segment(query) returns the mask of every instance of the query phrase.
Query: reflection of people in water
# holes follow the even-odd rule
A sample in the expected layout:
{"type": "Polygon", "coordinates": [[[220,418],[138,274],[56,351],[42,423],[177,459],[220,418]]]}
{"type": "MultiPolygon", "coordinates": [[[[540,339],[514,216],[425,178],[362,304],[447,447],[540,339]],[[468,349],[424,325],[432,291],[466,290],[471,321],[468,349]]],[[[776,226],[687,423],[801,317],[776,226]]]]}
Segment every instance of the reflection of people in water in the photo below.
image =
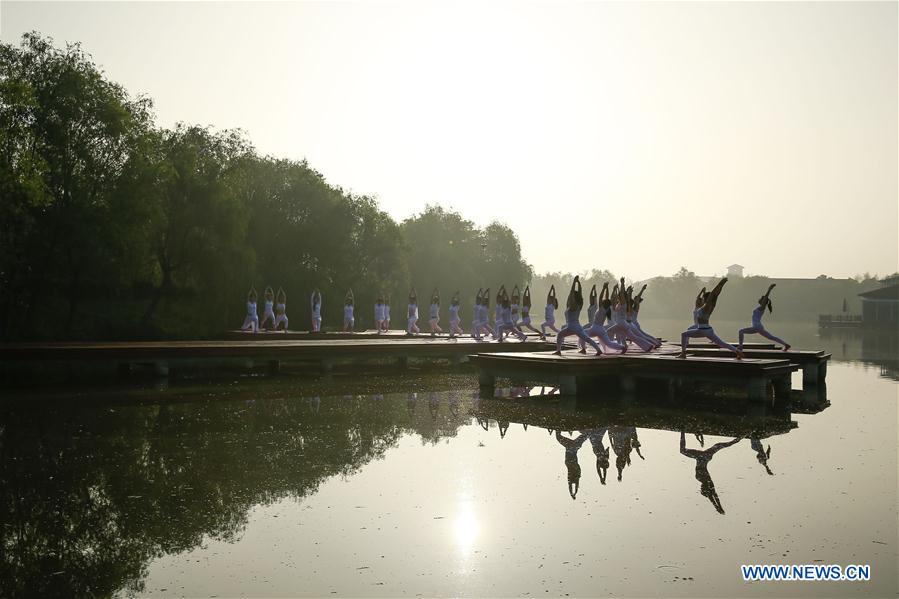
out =
{"type": "Polygon", "coordinates": [[[308,400],[309,410],[314,413],[319,413],[321,400],[320,396],[314,396],[308,400]]]}
{"type": "Polygon", "coordinates": [[[717,511],[721,514],[725,513],[708,470],[708,465],[715,453],[723,448],[731,446],[739,442],[741,438],[736,438],[728,442],[717,443],[704,450],[687,449],[685,435],[683,430],[680,435],[680,453],[695,460],[696,462],[695,474],[696,478],[700,483],[700,493],[704,496],[708,498],[717,511]]]}
{"type": "Polygon", "coordinates": [[[439,397],[437,393],[433,391],[429,393],[429,409],[432,419],[436,420],[438,414],[439,408],[439,397]]]}
{"type": "Polygon", "coordinates": [[[503,439],[510,425],[509,421],[508,421],[502,420],[504,421],[497,421],[498,426],[501,437],[503,439]]]}
{"type": "Polygon", "coordinates": [[[606,485],[607,473],[610,463],[609,458],[609,449],[603,445],[603,437],[605,436],[607,429],[604,427],[598,428],[590,429],[585,432],[592,445],[593,451],[596,457],[596,467],[601,483],[601,484],[606,485]]]}
{"type": "Polygon", "coordinates": [[[769,467],[767,463],[771,453],[771,448],[769,443],[766,451],[757,435],[754,434],[750,436],[750,444],[753,450],[755,450],[757,459],[763,466],[769,475],[773,475],[774,474],[769,467]]]}
{"type": "Polygon", "coordinates": [[[454,418],[458,418],[459,412],[460,395],[459,391],[454,390],[449,392],[448,397],[448,407],[451,414],[454,418]]]}
{"type": "Polygon", "coordinates": [[[568,473],[568,491],[572,498],[575,499],[579,487],[579,483],[581,472],[577,457],[577,452],[586,440],[588,436],[582,433],[575,439],[562,436],[560,432],[556,430],[556,439],[565,449],[565,463],[568,473]]]}
{"type": "Polygon", "coordinates": [[[407,400],[407,410],[410,416],[414,414],[417,401],[417,392],[413,392],[408,395],[407,400]]]}
{"type": "Polygon", "coordinates": [[[623,471],[626,465],[630,465],[631,461],[630,457],[631,451],[635,450],[641,459],[645,459],[640,452],[641,445],[637,437],[637,432],[635,427],[631,426],[615,426],[608,429],[610,444],[613,450],[616,454],[616,466],[618,474],[617,481],[622,481],[623,471]]]}

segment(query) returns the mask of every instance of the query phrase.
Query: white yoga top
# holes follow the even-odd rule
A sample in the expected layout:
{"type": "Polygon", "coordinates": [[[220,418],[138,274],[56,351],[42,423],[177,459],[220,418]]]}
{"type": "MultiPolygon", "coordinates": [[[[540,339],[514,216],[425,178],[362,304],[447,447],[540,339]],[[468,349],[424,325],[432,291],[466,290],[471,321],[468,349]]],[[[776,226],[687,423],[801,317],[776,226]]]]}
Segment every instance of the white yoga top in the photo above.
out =
{"type": "Polygon", "coordinates": [[[753,310],[752,315],[752,326],[756,328],[762,328],[763,326],[761,321],[764,314],[764,306],[759,306],[753,310]]]}
{"type": "Polygon", "coordinates": [[[430,312],[429,310],[430,319],[438,319],[439,317],[439,304],[437,303],[432,303],[430,306],[430,312]]]}
{"type": "Polygon", "coordinates": [[[555,306],[550,303],[545,306],[545,320],[549,321],[553,321],[554,319],[555,306]]]}
{"type": "Polygon", "coordinates": [[[450,304],[449,308],[450,320],[452,322],[459,322],[460,318],[459,317],[459,313],[460,305],[456,304],[450,304]]]}
{"type": "Polygon", "coordinates": [[[253,318],[257,318],[257,306],[256,302],[248,301],[247,304],[247,316],[253,318]]]}
{"type": "Polygon", "coordinates": [[[345,305],[344,308],[344,318],[345,320],[349,320],[354,319],[354,307],[351,303],[350,305],[345,305]]]}

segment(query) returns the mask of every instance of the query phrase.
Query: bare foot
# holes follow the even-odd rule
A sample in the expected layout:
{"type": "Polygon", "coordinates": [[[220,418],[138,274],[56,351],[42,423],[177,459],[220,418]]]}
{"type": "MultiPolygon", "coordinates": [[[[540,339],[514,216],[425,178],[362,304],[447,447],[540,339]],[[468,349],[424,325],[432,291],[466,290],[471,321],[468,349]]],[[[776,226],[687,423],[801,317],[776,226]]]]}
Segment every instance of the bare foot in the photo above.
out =
{"type": "Polygon", "coordinates": [[[740,351],[739,350],[736,354],[736,360],[743,360],[743,353],[740,351]]]}
{"type": "Polygon", "coordinates": [[[625,354],[626,353],[628,349],[625,345],[621,352],[621,354],[625,354]]]}
{"type": "Polygon", "coordinates": [[[784,352],[788,351],[791,347],[791,345],[787,344],[786,343],[783,349],[784,352]]]}
{"type": "Polygon", "coordinates": [[[553,352],[553,355],[560,356],[562,355],[561,351],[559,350],[557,350],[553,352]]]}
{"type": "Polygon", "coordinates": [[[686,359],[686,352],[682,351],[681,353],[677,355],[677,358],[680,359],[686,359]]]}
{"type": "Polygon", "coordinates": [[[597,350],[595,354],[596,357],[603,355],[601,351],[599,350],[597,350]]]}
{"type": "Polygon", "coordinates": [[[586,349],[580,349],[578,353],[582,354],[586,354],[586,349]]]}

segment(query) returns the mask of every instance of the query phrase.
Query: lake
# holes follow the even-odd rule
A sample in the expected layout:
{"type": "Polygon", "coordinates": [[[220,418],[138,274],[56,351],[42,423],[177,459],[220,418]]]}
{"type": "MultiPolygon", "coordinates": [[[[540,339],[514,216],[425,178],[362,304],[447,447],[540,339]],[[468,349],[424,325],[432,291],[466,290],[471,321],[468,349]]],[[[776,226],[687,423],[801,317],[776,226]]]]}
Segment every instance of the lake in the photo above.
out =
{"type": "MultiPolygon", "coordinates": [[[[815,325],[800,323],[771,329],[801,348],[825,348],[833,353],[825,388],[803,392],[795,374],[792,406],[767,407],[731,398],[561,397],[552,389],[500,383],[494,397],[479,391],[476,375],[464,369],[421,369],[402,374],[353,374],[319,379],[297,375],[176,380],[165,383],[4,391],[0,409],[0,495],[3,543],[0,558],[0,595],[88,596],[632,596],[895,596],[897,592],[897,381],[899,377],[896,336],[818,330],[815,325]],[[870,582],[743,582],[740,564],[870,564],[870,582]]],[[[644,322],[645,329],[674,338],[678,323],[644,322]]]]}

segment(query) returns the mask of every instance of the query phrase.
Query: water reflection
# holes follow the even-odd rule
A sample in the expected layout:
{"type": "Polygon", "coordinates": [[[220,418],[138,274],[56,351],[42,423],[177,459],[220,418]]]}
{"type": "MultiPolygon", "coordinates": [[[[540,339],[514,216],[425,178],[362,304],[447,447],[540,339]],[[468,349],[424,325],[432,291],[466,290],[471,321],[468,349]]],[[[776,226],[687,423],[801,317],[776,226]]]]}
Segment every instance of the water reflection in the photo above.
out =
{"type": "MultiPolygon", "coordinates": [[[[7,401],[0,404],[0,540],[4,549],[0,562],[5,595],[108,595],[120,590],[142,592],[148,563],[162,556],[187,552],[209,541],[239,541],[254,507],[311,496],[327,478],[350,476],[397,446],[401,438],[415,434],[423,444],[436,444],[476,421],[485,439],[507,443],[509,436],[532,427],[546,429],[551,437],[533,436],[534,451],[563,448],[566,491],[573,501],[580,498],[582,472],[578,454],[589,441],[600,483],[606,486],[613,453],[618,482],[647,483],[647,469],[632,477],[629,468],[645,460],[639,436],[643,429],[681,431],[681,455],[694,459],[701,492],[721,514],[725,513],[708,468],[714,454],[747,438],[766,471],[772,436],[789,432],[795,425],[788,414],[735,403],[723,411],[648,402],[634,405],[571,403],[546,386],[501,388],[498,397],[480,398],[475,381],[466,381],[469,387],[386,393],[316,393],[282,396],[253,388],[204,401],[186,401],[170,390],[165,402],[93,401],[84,399],[39,403],[7,401]],[[734,439],[701,449],[685,447],[685,430],[703,447],[705,435],[730,436],[734,439]],[[427,398],[427,410],[416,410],[420,393],[427,398]]],[[[457,500],[452,529],[456,544],[462,554],[471,552],[481,531],[474,500],[463,495],[457,500]]],[[[652,457],[666,449],[653,446],[652,457]]],[[[478,462],[466,465],[477,471],[478,462]]]]}

